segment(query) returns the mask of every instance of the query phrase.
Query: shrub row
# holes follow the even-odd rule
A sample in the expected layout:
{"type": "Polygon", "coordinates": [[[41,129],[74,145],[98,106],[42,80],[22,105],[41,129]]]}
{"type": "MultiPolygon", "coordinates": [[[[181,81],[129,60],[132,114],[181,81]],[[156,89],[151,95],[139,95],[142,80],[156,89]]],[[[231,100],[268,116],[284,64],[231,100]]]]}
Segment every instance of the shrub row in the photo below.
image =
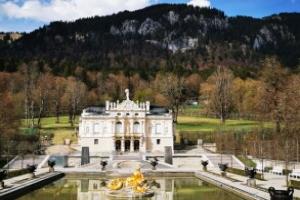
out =
{"type": "Polygon", "coordinates": [[[300,189],[300,181],[292,180],[290,180],[290,186],[291,186],[296,189],[300,189]]]}
{"type": "MultiPolygon", "coordinates": [[[[228,167],[227,172],[239,175],[246,176],[245,171],[240,169],[233,168],[229,168],[228,167]]],[[[259,180],[263,180],[262,175],[261,173],[257,173],[255,177],[255,178],[259,180]]]]}
{"type": "Polygon", "coordinates": [[[18,169],[20,170],[9,171],[8,174],[7,178],[11,178],[17,176],[23,175],[27,173],[29,173],[28,169],[18,169]]]}
{"type": "Polygon", "coordinates": [[[205,142],[213,142],[214,140],[214,134],[211,132],[192,131],[191,131],[180,131],[179,134],[181,139],[181,143],[185,143],[187,145],[196,145],[198,139],[202,139],[205,142]]]}

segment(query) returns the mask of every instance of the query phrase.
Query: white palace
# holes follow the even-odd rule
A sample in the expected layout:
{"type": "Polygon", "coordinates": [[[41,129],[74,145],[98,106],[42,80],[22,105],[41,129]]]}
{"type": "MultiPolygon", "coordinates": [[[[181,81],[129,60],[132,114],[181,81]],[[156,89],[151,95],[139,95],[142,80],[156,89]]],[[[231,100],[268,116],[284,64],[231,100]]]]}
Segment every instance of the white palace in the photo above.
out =
{"type": "Polygon", "coordinates": [[[125,89],[126,99],[122,103],[106,101],[105,107],[92,107],[84,109],[81,115],[79,127],[79,145],[82,147],[89,147],[89,152],[94,153],[131,152],[147,152],[160,153],[164,152],[165,146],[171,146],[173,150],[173,125],[172,112],[162,107],[151,106],[149,101],[145,102],[135,102],[129,99],[129,90],[125,89]]]}

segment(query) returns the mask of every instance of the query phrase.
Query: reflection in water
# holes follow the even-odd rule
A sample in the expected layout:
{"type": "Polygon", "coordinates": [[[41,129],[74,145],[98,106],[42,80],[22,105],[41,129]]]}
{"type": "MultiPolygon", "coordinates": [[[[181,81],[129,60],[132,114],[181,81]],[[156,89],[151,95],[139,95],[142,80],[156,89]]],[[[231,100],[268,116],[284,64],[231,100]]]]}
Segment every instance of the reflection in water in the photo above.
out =
{"type": "MultiPolygon", "coordinates": [[[[149,200],[239,200],[242,199],[217,188],[198,179],[194,178],[158,178],[152,179],[147,177],[148,183],[151,187],[155,194],[152,198],[143,198],[149,200]]],[[[106,189],[107,179],[98,179],[62,179],[24,196],[19,199],[22,200],[33,200],[37,199],[46,200],[112,200],[115,198],[108,198],[105,194],[106,189]]]]}

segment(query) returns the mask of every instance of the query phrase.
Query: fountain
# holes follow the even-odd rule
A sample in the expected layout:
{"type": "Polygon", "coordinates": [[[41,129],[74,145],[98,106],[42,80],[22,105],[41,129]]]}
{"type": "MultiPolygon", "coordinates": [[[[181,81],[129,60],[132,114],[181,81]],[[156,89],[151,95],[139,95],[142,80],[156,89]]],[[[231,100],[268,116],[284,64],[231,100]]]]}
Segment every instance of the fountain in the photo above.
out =
{"type": "Polygon", "coordinates": [[[120,198],[135,198],[148,197],[152,197],[155,193],[152,191],[147,183],[147,180],[145,180],[143,175],[140,170],[139,166],[133,173],[133,175],[127,178],[119,178],[113,179],[107,184],[107,188],[106,195],[108,196],[120,198]]]}

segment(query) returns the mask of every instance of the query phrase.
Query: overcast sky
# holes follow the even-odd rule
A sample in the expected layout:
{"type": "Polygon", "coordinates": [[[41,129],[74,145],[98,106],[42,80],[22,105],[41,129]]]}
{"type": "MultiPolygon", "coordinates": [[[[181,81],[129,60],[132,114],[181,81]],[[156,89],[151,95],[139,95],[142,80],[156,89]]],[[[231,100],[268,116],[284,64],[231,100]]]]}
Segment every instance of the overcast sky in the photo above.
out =
{"type": "Polygon", "coordinates": [[[228,16],[243,15],[257,17],[261,17],[282,12],[300,12],[300,0],[0,0],[0,31],[24,31],[29,32],[52,21],[59,20],[69,21],[84,17],[99,15],[106,15],[125,10],[134,10],[158,3],[185,3],[201,7],[214,7],[224,11],[228,16]]]}

